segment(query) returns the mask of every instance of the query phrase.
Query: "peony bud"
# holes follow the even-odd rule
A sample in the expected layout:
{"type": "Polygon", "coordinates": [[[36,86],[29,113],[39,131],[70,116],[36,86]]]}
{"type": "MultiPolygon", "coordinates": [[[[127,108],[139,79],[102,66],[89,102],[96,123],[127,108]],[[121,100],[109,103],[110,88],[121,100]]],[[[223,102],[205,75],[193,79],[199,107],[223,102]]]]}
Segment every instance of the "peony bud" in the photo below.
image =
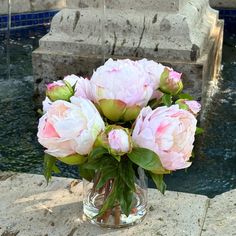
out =
{"type": "Polygon", "coordinates": [[[111,125],[107,126],[104,132],[100,133],[100,134],[97,138],[94,145],[96,147],[103,147],[108,150],[110,151],[108,152],[114,156],[121,156],[131,151],[132,147],[131,136],[130,138],[129,130],[120,126],[114,125],[111,125]]]}
{"type": "Polygon", "coordinates": [[[74,92],[71,86],[68,82],[60,80],[58,81],[56,81],[47,85],[46,96],[53,102],[58,101],[56,100],[61,100],[70,101],[70,98],[73,96],[74,92]]]}
{"type": "Polygon", "coordinates": [[[128,121],[136,119],[136,118],[141,110],[141,107],[134,105],[130,107],[126,107],[128,106],[123,102],[119,100],[103,99],[104,100],[100,100],[100,108],[103,114],[109,119],[113,121],[120,121],[118,120],[128,121]]]}
{"type": "Polygon", "coordinates": [[[195,115],[196,115],[200,112],[201,108],[201,104],[200,103],[196,101],[192,101],[185,99],[180,99],[176,101],[176,104],[178,104],[181,110],[182,109],[187,110],[194,114],[195,115]]]}
{"type": "Polygon", "coordinates": [[[64,77],[63,81],[65,82],[65,81],[69,83],[71,86],[71,87],[75,87],[78,81],[79,80],[83,77],[79,77],[73,74],[71,75],[66,75],[68,76],[64,77]]]}
{"type": "Polygon", "coordinates": [[[149,103],[149,106],[153,108],[156,107],[158,107],[162,101],[162,99],[164,95],[164,93],[163,93],[159,90],[155,90],[153,93],[153,94],[149,103]]]}
{"type": "Polygon", "coordinates": [[[108,134],[108,143],[111,149],[111,152],[115,154],[122,155],[130,151],[131,147],[131,144],[129,135],[125,129],[121,128],[122,129],[115,129],[111,130],[108,134]]]}
{"type": "Polygon", "coordinates": [[[176,72],[173,70],[167,67],[166,67],[164,71],[161,76],[160,83],[160,90],[165,93],[171,94],[172,95],[176,95],[180,93],[183,89],[183,84],[181,78],[181,73],[176,72]]]}

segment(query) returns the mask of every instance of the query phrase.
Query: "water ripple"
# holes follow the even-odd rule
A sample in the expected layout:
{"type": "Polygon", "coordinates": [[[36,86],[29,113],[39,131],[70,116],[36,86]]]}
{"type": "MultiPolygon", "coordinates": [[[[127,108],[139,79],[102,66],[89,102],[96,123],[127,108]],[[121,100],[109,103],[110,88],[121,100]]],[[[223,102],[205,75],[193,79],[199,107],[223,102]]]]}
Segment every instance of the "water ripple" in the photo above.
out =
{"type": "MultiPolygon", "coordinates": [[[[222,78],[216,84],[212,83],[212,90],[208,91],[211,98],[209,101],[208,111],[204,114],[206,119],[204,124],[205,132],[203,136],[197,140],[196,157],[191,167],[186,171],[178,171],[165,178],[169,189],[178,191],[189,192],[207,195],[211,197],[228,190],[236,188],[236,145],[235,141],[236,125],[235,103],[236,99],[236,86],[235,82],[236,66],[236,49],[232,46],[236,45],[236,36],[230,38],[230,44],[224,45],[224,50],[222,78]]],[[[11,80],[5,80],[7,71],[6,64],[6,57],[4,47],[4,41],[0,46],[0,53],[1,57],[0,64],[0,138],[0,170],[9,170],[21,172],[42,173],[42,162],[43,150],[37,141],[36,134],[37,130],[38,116],[34,109],[33,98],[33,81],[32,77],[25,77],[32,75],[31,54],[32,49],[37,47],[39,35],[34,38],[12,40],[10,49],[11,55],[11,80]]],[[[78,176],[76,168],[69,167],[60,163],[60,167],[63,171],[63,176],[76,178],[78,176]]]]}

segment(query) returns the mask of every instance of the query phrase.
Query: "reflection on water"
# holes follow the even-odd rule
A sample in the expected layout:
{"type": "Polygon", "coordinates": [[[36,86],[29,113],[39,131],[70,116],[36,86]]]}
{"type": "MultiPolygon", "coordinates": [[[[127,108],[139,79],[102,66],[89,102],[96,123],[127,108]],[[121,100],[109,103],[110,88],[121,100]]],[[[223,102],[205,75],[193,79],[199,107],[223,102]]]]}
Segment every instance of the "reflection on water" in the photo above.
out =
{"type": "MultiPolygon", "coordinates": [[[[212,99],[210,108],[206,115],[205,133],[199,141],[198,154],[193,164],[187,171],[179,171],[165,178],[169,189],[173,190],[204,194],[210,197],[236,187],[236,146],[234,134],[236,133],[236,119],[234,111],[236,104],[236,86],[234,80],[236,72],[236,35],[231,35],[226,37],[224,48],[222,79],[218,82],[219,89],[212,99]]],[[[35,33],[24,39],[16,38],[11,41],[10,52],[10,62],[11,78],[7,80],[6,53],[5,42],[0,40],[0,107],[1,111],[0,116],[0,170],[9,170],[21,172],[42,173],[42,159],[43,151],[36,138],[38,116],[34,109],[34,104],[32,99],[33,93],[33,82],[32,75],[31,52],[38,44],[38,38],[41,37],[41,33],[35,33]]],[[[77,173],[76,168],[69,168],[62,164],[63,176],[77,177],[77,173]]]]}
{"type": "MultiPolygon", "coordinates": [[[[42,160],[43,152],[42,147],[38,144],[36,136],[38,119],[39,117],[34,110],[33,93],[33,85],[31,56],[32,52],[38,45],[38,39],[48,31],[46,30],[36,32],[34,31],[29,33],[27,38],[17,37],[12,38],[10,42],[10,70],[11,78],[7,79],[8,70],[7,66],[7,44],[6,40],[0,40],[0,111],[0,170],[6,171],[8,170],[20,172],[42,173],[42,160]]],[[[68,167],[62,164],[61,168],[65,174],[65,176],[77,176],[76,168],[68,169],[68,167]]]]}
{"type": "Polygon", "coordinates": [[[204,124],[205,134],[198,140],[197,156],[192,166],[187,171],[179,171],[166,178],[167,181],[168,189],[186,192],[190,192],[207,195],[210,197],[225,191],[236,188],[236,140],[235,136],[236,132],[236,85],[235,81],[236,67],[236,35],[226,36],[224,45],[223,54],[222,78],[218,82],[216,92],[210,102],[209,110],[206,113],[206,120],[204,124]]]}

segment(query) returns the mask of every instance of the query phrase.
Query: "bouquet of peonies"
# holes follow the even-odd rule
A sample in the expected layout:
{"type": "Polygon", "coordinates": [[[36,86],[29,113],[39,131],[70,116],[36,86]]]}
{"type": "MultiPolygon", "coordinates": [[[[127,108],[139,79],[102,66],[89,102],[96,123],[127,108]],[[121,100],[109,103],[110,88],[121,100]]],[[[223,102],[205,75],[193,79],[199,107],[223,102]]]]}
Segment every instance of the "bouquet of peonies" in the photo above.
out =
{"type": "Polygon", "coordinates": [[[116,225],[133,223],[138,212],[137,197],[141,192],[137,180],[140,169],[152,178],[158,189],[164,194],[165,186],[163,179],[163,175],[179,169],[184,169],[191,165],[190,158],[192,154],[194,140],[197,128],[197,122],[196,117],[201,107],[199,103],[193,100],[189,95],[181,93],[184,85],[181,80],[181,74],[168,67],[146,59],[134,61],[128,59],[115,61],[110,59],[94,72],[90,80],[72,75],[48,85],[46,93],[47,97],[43,103],[43,110],[44,114],[39,121],[38,132],[38,140],[45,148],[45,176],[48,181],[51,177],[51,173],[59,171],[56,162],[60,161],[70,165],[78,165],[80,176],[87,180],[91,185],[86,196],[84,212],[88,218],[102,224],[108,223],[110,217],[114,215],[116,225]]]}

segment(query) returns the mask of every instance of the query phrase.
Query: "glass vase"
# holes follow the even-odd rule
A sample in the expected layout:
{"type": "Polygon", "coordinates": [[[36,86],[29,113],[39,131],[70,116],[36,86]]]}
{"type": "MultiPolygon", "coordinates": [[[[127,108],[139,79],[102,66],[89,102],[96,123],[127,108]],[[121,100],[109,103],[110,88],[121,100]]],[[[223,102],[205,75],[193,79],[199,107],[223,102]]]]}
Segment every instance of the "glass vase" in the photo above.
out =
{"type": "Polygon", "coordinates": [[[100,210],[103,206],[112,188],[120,188],[120,185],[114,185],[114,179],[108,180],[101,188],[97,189],[96,186],[101,175],[98,171],[95,176],[91,182],[83,179],[83,211],[88,221],[94,224],[98,225],[102,227],[113,228],[119,228],[128,227],[139,223],[143,221],[147,212],[147,189],[148,180],[142,168],[138,168],[136,172],[135,183],[135,190],[132,196],[132,201],[130,209],[131,209],[128,215],[123,212],[121,208],[120,202],[116,200],[114,204],[109,209],[104,212],[104,214],[98,217],[97,216],[100,210]]]}

